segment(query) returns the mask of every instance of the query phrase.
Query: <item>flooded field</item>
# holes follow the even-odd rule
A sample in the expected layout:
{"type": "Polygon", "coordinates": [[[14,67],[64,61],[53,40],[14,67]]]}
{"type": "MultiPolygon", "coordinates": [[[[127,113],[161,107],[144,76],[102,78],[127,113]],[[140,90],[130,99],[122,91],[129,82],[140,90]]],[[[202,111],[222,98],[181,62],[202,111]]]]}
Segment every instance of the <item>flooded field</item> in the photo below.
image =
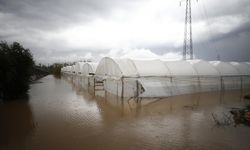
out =
{"type": "Polygon", "coordinates": [[[250,94],[250,90],[240,91],[230,91],[222,93],[218,92],[188,95],[178,96],[162,99],[144,99],[140,100],[126,99],[123,101],[115,96],[106,94],[106,97],[96,96],[94,97],[75,85],[70,80],[62,79],[58,79],[48,75],[32,85],[27,100],[15,101],[4,104],[0,104],[0,149],[8,150],[17,149],[39,150],[52,149],[82,149],[131,150],[146,149],[150,150],[181,149],[203,149],[207,150],[214,149],[219,149],[250,150],[250,128],[243,124],[235,123],[230,110],[243,107],[250,103],[250,100],[243,100],[243,95],[250,94]],[[216,120],[221,122],[221,124],[216,123],[216,120]]]}

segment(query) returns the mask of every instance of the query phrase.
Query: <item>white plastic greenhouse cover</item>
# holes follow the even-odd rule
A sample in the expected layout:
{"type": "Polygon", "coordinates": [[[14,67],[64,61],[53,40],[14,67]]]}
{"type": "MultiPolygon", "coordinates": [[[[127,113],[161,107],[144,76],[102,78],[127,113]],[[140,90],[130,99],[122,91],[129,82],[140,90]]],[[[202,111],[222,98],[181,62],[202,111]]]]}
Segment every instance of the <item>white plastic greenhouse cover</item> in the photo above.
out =
{"type": "MultiPolygon", "coordinates": [[[[105,83],[105,89],[109,92],[119,95],[124,95],[130,97],[137,95],[138,93],[137,87],[142,87],[138,89],[143,89],[139,96],[142,97],[163,97],[200,92],[205,92],[223,90],[239,89],[243,87],[248,89],[250,86],[250,63],[248,62],[241,63],[237,62],[227,62],[213,61],[209,62],[201,60],[175,61],[147,60],[116,59],[108,57],[103,57],[99,63],[84,63],[80,69],[81,73],[84,75],[89,75],[89,73],[95,73],[96,77],[102,77],[106,78],[105,83]],[[240,77],[237,75],[245,75],[244,77],[240,77]],[[124,76],[125,80],[119,80],[124,76]]],[[[79,73],[78,62],[76,65],[64,67],[62,71],[74,73],[72,72],[78,71],[79,73]]]]}
{"type": "Polygon", "coordinates": [[[67,67],[63,67],[61,70],[62,72],[66,72],[67,71],[67,67]]]}
{"type": "Polygon", "coordinates": [[[233,62],[229,63],[231,64],[239,71],[241,75],[250,75],[250,67],[245,63],[233,62]]]}
{"type": "Polygon", "coordinates": [[[220,73],[216,70],[214,66],[207,62],[202,60],[192,60],[188,61],[193,67],[197,73],[197,75],[202,76],[220,76],[220,73]]]}
{"type": "Polygon", "coordinates": [[[72,66],[71,67],[71,72],[74,73],[75,73],[76,69],[76,66],[74,65],[72,66]]]}
{"type": "MultiPolygon", "coordinates": [[[[244,72],[241,72],[246,69],[246,65],[239,65],[242,71],[238,71],[237,66],[233,65],[234,64],[218,61],[214,61],[208,62],[200,60],[180,61],[165,61],[165,62],[158,60],[142,60],[120,59],[113,59],[109,57],[104,57],[100,62],[96,70],[96,75],[107,76],[111,76],[120,78],[121,77],[142,77],[153,76],[157,77],[170,76],[225,76],[240,75],[244,72]]],[[[248,74],[245,71],[244,74],[248,74]]]]}
{"type": "Polygon", "coordinates": [[[208,62],[210,63],[217,69],[221,76],[229,76],[240,75],[239,71],[231,64],[229,63],[218,61],[212,61],[208,62]]]}
{"type": "Polygon", "coordinates": [[[77,62],[75,65],[75,72],[78,73],[82,73],[82,68],[81,70],[82,66],[83,68],[84,62],[77,62]]]}
{"type": "Polygon", "coordinates": [[[250,62],[245,62],[245,64],[247,64],[250,68],[250,62]]]}
{"type": "Polygon", "coordinates": [[[65,72],[71,72],[71,70],[72,66],[66,66],[65,68],[65,72]]]}
{"type": "Polygon", "coordinates": [[[163,61],[157,60],[132,60],[136,68],[138,75],[141,76],[145,77],[152,76],[169,76],[171,75],[169,71],[165,65],[163,61]]]}
{"type": "Polygon", "coordinates": [[[189,63],[190,62],[184,61],[166,61],[164,62],[167,67],[169,70],[172,76],[196,76],[197,74],[197,73],[193,67],[194,66],[189,63]]]}
{"type": "Polygon", "coordinates": [[[163,61],[157,60],[141,60],[121,59],[113,59],[108,57],[104,57],[100,62],[96,70],[96,75],[106,76],[123,77],[135,77],[160,76],[170,76],[170,73],[165,65],[163,61]]]}
{"type": "Polygon", "coordinates": [[[96,75],[103,76],[111,76],[118,77],[118,78],[126,76],[127,77],[136,77],[138,76],[137,71],[133,63],[130,59],[114,59],[107,57],[103,57],[105,58],[102,58],[97,67],[96,71],[96,75]]]}
{"type": "Polygon", "coordinates": [[[66,71],[68,72],[72,72],[71,71],[72,66],[67,66],[67,67],[66,71]]]}
{"type": "Polygon", "coordinates": [[[87,76],[88,75],[90,74],[88,73],[95,73],[97,65],[97,63],[95,63],[89,62],[91,63],[86,63],[82,66],[81,70],[82,74],[87,76]]]}

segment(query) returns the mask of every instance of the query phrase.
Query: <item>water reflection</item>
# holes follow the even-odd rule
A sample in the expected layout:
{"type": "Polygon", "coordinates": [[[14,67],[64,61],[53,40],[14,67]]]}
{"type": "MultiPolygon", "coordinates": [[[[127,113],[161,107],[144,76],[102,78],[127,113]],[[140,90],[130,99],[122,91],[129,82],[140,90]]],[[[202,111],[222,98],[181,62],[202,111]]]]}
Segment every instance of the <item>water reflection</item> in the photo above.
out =
{"type": "Polygon", "coordinates": [[[105,91],[97,91],[94,97],[92,92],[90,91],[94,89],[91,86],[86,89],[82,87],[77,78],[70,76],[68,76],[63,78],[68,81],[72,85],[72,89],[76,92],[76,94],[80,95],[86,100],[91,100],[97,102],[98,108],[102,110],[101,112],[104,113],[111,110],[121,117],[136,117],[152,115],[165,115],[176,112],[183,111],[198,111],[201,109],[212,108],[216,112],[225,111],[225,108],[230,108],[235,107],[239,108],[245,106],[245,102],[242,96],[248,94],[250,90],[233,91],[213,92],[201,93],[175,96],[166,98],[126,98],[122,99],[116,95],[113,95],[105,91]]]}
{"type": "MultiPolygon", "coordinates": [[[[42,149],[58,149],[62,150],[73,149],[102,149],[113,150],[160,149],[244,149],[248,150],[250,146],[249,140],[250,136],[250,128],[243,126],[220,128],[213,128],[215,123],[211,115],[213,113],[218,115],[224,112],[228,112],[233,108],[239,108],[246,105],[246,101],[240,98],[240,91],[231,91],[223,93],[216,92],[177,96],[161,99],[137,99],[129,98],[121,99],[104,91],[100,91],[93,97],[93,87],[87,89],[81,85],[81,78],[77,79],[67,76],[63,76],[61,80],[52,76],[48,76],[40,80],[38,84],[32,84],[30,91],[30,98],[29,102],[17,102],[6,105],[1,105],[0,109],[1,129],[1,145],[0,149],[42,149]],[[14,128],[13,124],[20,124],[19,129],[14,128]],[[1,123],[4,119],[5,123],[1,123]],[[34,119],[36,123],[34,127],[34,119]]],[[[243,94],[250,93],[245,90],[243,94]]]]}
{"type": "MultiPolygon", "coordinates": [[[[238,127],[236,132],[235,128],[229,128],[225,130],[218,128],[213,129],[215,123],[211,115],[213,113],[220,114],[223,112],[228,111],[233,107],[240,107],[245,105],[244,101],[240,98],[241,93],[237,91],[203,93],[188,95],[184,95],[160,99],[138,99],[128,98],[122,99],[115,95],[102,91],[98,91],[93,97],[93,87],[85,88],[82,84],[83,80],[79,77],[66,76],[61,80],[57,80],[54,85],[50,85],[53,78],[44,79],[44,86],[56,86],[52,95],[50,91],[45,92],[51,100],[50,105],[56,108],[50,109],[44,104],[47,100],[43,98],[43,102],[39,103],[39,107],[46,106],[38,114],[45,111],[50,115],[51,120],[46,119],[47,122],[51,122],[51,126],[46,127],[42,131],[47,133],[45,137],[51,137],[52,132],[54,139],[63,139],[64,144],[55,144],[56,148],[65,149],[131,149],[230,149],[249,149],[250,146],[247,139],[250,139],[250,132],[248,128],[238,127]],[[52,124],[57,122],[57,126],[52,124]],[[66,116],[61,119],[60,116],[66,116]]],[[[54,144],[41,138],[36,138],[45,143],[54,144]]],[[[44,121],[38,122],[41,128],[44,121]]],[[[36,150],[39,144],[35,144],[36,150]]],[[[246,94],[250,91],[244,91],[246,94]]]]}
{"type": "Polygon", "coordinates": [[[29,105],[28,98],[26,99],[8,102],[0,105],[0,121],[1,119],[0,128],[0,149],[25,149],[25,142],[32,134],[33,130],[34,132],[35,126],[31,109],[29,105]]]}

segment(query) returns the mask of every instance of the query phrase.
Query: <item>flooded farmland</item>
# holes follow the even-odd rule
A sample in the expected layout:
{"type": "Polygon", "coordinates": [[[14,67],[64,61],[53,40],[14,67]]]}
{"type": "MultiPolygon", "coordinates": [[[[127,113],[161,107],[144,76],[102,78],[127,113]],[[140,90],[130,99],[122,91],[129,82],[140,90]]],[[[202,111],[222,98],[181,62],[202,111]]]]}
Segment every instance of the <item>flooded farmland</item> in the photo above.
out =
{"type": "Polygon", "coordinates": [[[150,150],[181,149],[203,149],[207,150],[214,149],[241,149],[246,150],[250,149],[250,128],[246,125],[235,122],[229,110],[245,107],[250,101],[243,99],[243,95],[250,94],[250,90],[206,93],[178,96],[161,99],[126,99],[122,100],[115,96],[109,95],[106,93],[104,98],[101,94],[94,96],[90,94],[67,79],[59,79],[52,76],[48,76],[31,85],[28,99],[0,104],[0,149],[12,150],[19,149],[31,150],[36,149],[40,150],[49,149],[98,149],[115,150],[119,149],[130,150],[146,149],[150,150]]]}

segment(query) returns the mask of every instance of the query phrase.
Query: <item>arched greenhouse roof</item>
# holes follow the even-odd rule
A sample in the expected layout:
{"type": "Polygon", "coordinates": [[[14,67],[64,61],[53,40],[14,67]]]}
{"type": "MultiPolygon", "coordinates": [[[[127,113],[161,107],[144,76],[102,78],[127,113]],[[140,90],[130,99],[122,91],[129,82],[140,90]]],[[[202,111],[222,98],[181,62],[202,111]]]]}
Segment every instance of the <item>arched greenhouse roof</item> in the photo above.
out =
{"type": "Polygon", "coordinates": [[[168,69],[165,65],[163,61],[157,60],[131,60],[134,64],[136,68],[137,72],[139,76],[145,76],[143,77],[150,76],[170,76],[171,74],[168,69]]]}
{"type": "Polygon", "coordinates": [[[64,70],[66,72],[72,72],[72,66],[66,66],[64,70]]]}
{"type": "Polygon", "coordinates": [[[75,65],[75,72],[81,74],[82,72],[82,68],[84,64],[84,62],[77,62],[75,65]]]}
{"type": "Polygon", "coordinates": [[[87,62],[86,64],[85,62],[81,69],[81,73],[84,75],[89,75],[89,73],[93,73],[93,75],[96,71],[97,63],[87,62]]]}
{"type": "Polygon", "coordinates": [[[120,59],[115,59],[108,57],[104,57],[100,62],[96,70],[96,75],[102,76],[123,77],[146,77],[153,76],[157,77],[170,76],[220,76],[243,75],[249,75],[249,66],[245,63],[229,63],[218,61],[213,61],[209,62],[201,60],[177,61],[172,61],[150,60],[142,60],[120,59]]]}
{"type": "Polygon", "coordinates": [[[61,72],[65,72],[65,67],[62,67],[61,70],[61,72]]]}
{"type": "Polygon", "coordinates": [[[72,68],[72,66],[67,66],[67,72],[71,72],[72,68]]]}
{"type": "Polygon", "coordinates": [[[138,76],[137,71],[133,62],[129,59],[113,59],[109,57],[106,57],[102,58],[97,67],[96,71],[96,75],[105,76],[111,76],[120,78],[121,77],[136,77],[138,76]]]}
{"type": "Polygon", "coordinates": [[[193,65],[186,61],[166,61],[164,62],[172,76],[197,76],[197,73],[194,68],[193,65]]]}
{"type": "Polygon", "coordinates": [[[214,66],[207,62],[202,60],[198,60],[198,59],[196,60],[189,60],[188,62],[192,65],[194,69],[197,73],[197,75],[202,76],[220,76],[220,74],[216,69],[214,66]]]}
{"type": "Polygon", "coordinates": [[[76,72],[76,65],[72,65],[74,66],[71,66],[71,72],[74,73],[76,72]]]}
{"type": "Polygon", "coordinates": [[[141,60],[121,59],[113,59],[108,57],[104,57],[100,62],[96,70],[96,75],[106,76],[123,77],[136,77],[161,76],[170,76],[170,73],[165,65],[163,61],[157,60],[141,60]]]}
{"type": "Polygon", "coordinates": [[[67,72],[67,66],[63,67],[63,71],[62,69],[63,72],[67,72]]]}
{"type": "Polygon", "coordinates": [[[241,75],[250,75],[250,68],[246,63],[234,62],[229,63],[234,66],[238,71],[241,75]]]}
{"type": "Polygon", "coordinates": [[[250,62],[245,62],[245,64],[247,64],[250,68],[250,62]]]}
{"type": "Polygon", "coordinates": [[[217,69],[221,76],[229,76],[240,75],[240,73],[232,64],[224,62],[218,61],[212,61],[208,62],[210,63],[217,69]]]}

